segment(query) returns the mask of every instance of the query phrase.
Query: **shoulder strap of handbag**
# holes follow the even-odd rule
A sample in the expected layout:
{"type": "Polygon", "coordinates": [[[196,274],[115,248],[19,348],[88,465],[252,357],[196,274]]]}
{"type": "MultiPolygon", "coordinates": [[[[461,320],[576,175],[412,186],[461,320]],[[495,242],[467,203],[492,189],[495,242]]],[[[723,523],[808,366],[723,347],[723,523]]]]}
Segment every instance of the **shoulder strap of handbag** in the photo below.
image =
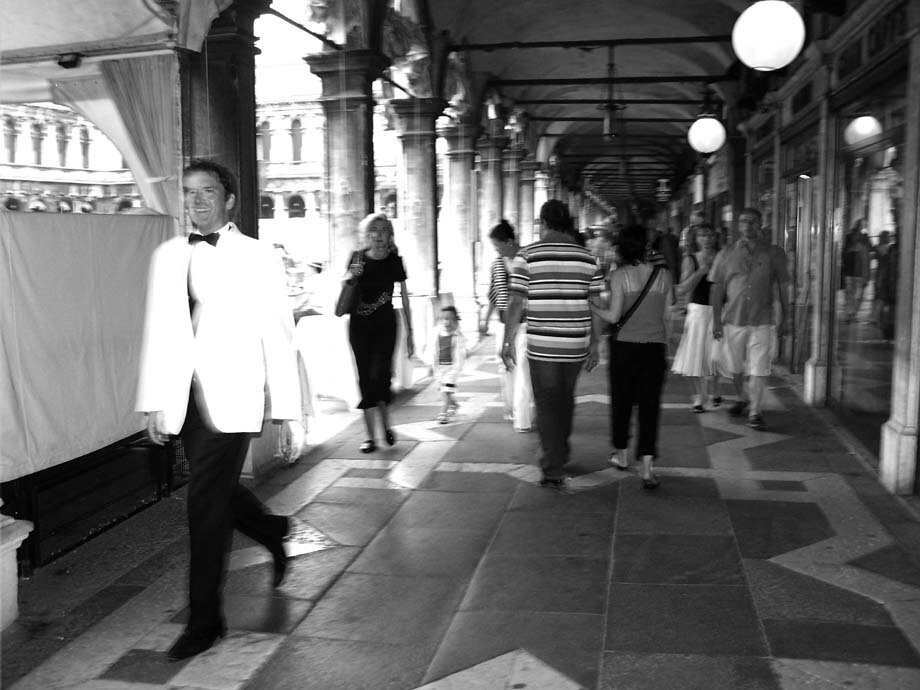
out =
{"type": "Polygon", "coordinates": [[[616,329],[621,329],[638,308],[648,293],[662,267],[659,265],[654,267],[641,292],[637,299],[615,325],[616,329]]]}

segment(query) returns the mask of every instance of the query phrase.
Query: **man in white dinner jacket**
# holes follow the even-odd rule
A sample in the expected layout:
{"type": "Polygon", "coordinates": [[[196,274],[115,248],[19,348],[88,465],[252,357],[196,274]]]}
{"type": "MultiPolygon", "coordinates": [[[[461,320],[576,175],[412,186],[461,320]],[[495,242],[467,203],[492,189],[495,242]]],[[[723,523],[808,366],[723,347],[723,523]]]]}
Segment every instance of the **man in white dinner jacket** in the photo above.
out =
{"type": "Polygon", "coordinates": [[[253,494],[238,483],[251,436],[261,430],[266,409],[265,384],[270,391],[271,418],[284,421],[281,446],[290,448],[295,437],[302,439],[300,392],[293,336],[294,322],[287,298],[284,268],[274,248],[242,234],[229,218],[236,201],[236,188],[230,171],[211,161],[195,160],[183,171],[184,204],[195,231],[187,237],[175,237],[161,244],[152,255],[136,408],[148,414],[147,432],[152,442],[163,445],[171,435],[181,436],[189,462],[188,513],[191,552],[189,580],[189,619],[185,630],[167,654],[172,661],[190,657],[211,647],[226,631],[221,604],[221,589],[234,526],[269,549],[273,557],[275,587],[283,580],[287,559],[282,542],[289,531],[289,518],[270,514],[253,494]]]}

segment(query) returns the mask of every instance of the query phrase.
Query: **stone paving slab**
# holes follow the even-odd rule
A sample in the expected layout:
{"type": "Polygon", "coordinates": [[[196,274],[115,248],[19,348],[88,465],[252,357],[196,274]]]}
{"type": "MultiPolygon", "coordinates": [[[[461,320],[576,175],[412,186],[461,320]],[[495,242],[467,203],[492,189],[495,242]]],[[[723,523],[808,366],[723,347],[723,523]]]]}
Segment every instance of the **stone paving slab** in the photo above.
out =
{"type": "Polygon", "coordinates": [[[400,395],[392,416],[399,443],[368,456],[357,451],[364,430],[356,414],[329,426],[336,432],[295,465],[282,467],[257,488],[272,510],[300,519],[287,580],[276,590],[270,589],[270,557],[245,538],[236,537],[225,592],[230,634],[210,651],[180,664],[165,662],[164,652],[183,628],[187,558],[182,491],[36,573],[21,585],[23,617],[3,634],[2,688],[113,690],[350,690],[489,690],[505,686],[540,690],[682,688],[777,690],[920,688],[920,521],[902,502],[888,495],[832,429],[776,379],[767,400],[768,433],[754,432],[719,408],[697,416],[688,410],[689,383],[676,375],[667,378],[660,434],[659,491],[643,491],[634,467],[626,473],[609,468],[607,372],[604,364],[579,383],[569,488],[559,491],[537,487],[538,435],[515,433],[502,418],[493,346],[488,342],[472,358],[457,420],[443,426],[431,419],[439,398],[433,386],[400,395]]]}

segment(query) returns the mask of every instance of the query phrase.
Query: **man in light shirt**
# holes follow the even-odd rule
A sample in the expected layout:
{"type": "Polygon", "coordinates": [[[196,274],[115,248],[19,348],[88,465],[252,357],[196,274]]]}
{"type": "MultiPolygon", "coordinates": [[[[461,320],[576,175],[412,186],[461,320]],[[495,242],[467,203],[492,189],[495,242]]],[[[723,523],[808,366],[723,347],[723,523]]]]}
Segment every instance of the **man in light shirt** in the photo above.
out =
{"type": "Polygon", "coordinates": [[[300,389],[293,338],[294,324],[287,298],[284,268],[273,247],[242,234],[229,218],[237,200],[235,182],[228,170],[211,161],[194,161],[183,173],[184,202],[195,232],[188,236],[171,238],[156,249],[151,260],[145,325],[136,408],[147,414],[147,432],[152,442],[161,445],[174,435],[181,436],[190,468],[187,502],[191,552],[189,579],[189,618],[185,631],[167,653],[171,661],[187,658],[208,649],[227,632],[220,598],[233,527],[265,546],[272,553],[275,587],[284,579],[287,557],[282,543],[289,530],[289,517],[270,515],[258,499],[238,482],[251,437],[262,429],[266,409],[265,388],[270,388],[271,418],[284,421],[281,446],[291,448],[302,438],[300,389]]]}

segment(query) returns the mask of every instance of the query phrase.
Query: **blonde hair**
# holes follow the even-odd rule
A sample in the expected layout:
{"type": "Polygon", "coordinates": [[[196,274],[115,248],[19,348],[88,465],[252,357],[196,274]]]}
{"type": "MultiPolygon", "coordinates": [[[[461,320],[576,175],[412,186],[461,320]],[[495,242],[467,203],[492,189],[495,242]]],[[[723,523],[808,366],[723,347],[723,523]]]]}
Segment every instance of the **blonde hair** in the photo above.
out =
{"type": "Polygon", "coordinates": [[[370,228],[375,222],[384,225],[389,234],[389,238],[388,247],[391,252],[396,250],[394,235],[394,230],[391,222],[384,212],[376,212],[368,215],[360,222],[358,228],[360,237],[364,247],[369,247],[369,243],[367,239],[367,235],[370,228]]]}

